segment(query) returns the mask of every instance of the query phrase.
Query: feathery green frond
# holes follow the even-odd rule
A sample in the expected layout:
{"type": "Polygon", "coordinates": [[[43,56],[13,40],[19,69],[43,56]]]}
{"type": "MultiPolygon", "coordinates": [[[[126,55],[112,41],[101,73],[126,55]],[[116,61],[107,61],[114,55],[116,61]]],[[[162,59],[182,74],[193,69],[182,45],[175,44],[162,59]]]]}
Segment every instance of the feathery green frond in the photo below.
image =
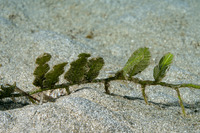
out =
{"type": "Polygon", "coordinates": [[[63,74],[64,72],[64,68],[67,64],[65,61],[64,63],[58,64],[53,67],[53,69],[48,72],[45,76],[45,80],[43,82],[43,86],[46,87],[52,88],[59,80],[59,76],[63,74]]]}
{"type": "Polygon", "coordinates": [[[87,81],[91,81],[95,79],[99,74],[99,72],[102,68],[104,64],[104,62],[103,58],[99,57],[97,58],[93,58],[88,61],[87,66],[89,70],[88,71],[85,75],[85,77],[87,81]]]}
{"type": "Polygon", "coordinates": [[[130,77],[135,75],[143,71],[150,63],[150,56],[151,58],[150,52],[148,48],[144,47],[145,48],[140,48],[134,52],[128,60],[124,68],[123,69],[123,73],[124,77],[130,77]]]}
{"type": "Polygon", "coordinates": [[[44,64],[50,60],[51,59],[51,55],[48,53],[44,53],[43,55],[39,56],[36,60],[36,64],[40,65],[44,64]]]}
{"type": "Polygon", "coordinates": [[[38,64],[36,68],[35,69],[33,75],[34,73],[35,78],[33,82],[33,86],[34,85],[38,87],[43,87],[43,80],[45,79],[45,75],[49,70],[50,68],[48,64],[45,64],[50,60],[51,56],[51,55],[47,53],[42,54],[44,55],[39,56],[36,60],[36,64],[38,64]]]}
{"type": "Polygon", "coordinates": [[[172,55],[174,54],[168,53],[164,55],[159,62],[159,63],[158,65],[154,67],[154,71],[153,75],[156,82],[158,82],[162,80],[165,76],[165,75],[171,64],[174,56],[172,55]]]}
{"type": "Polygon", "coordinates": [[[0,99],[8,97],[11,97],[13,92],[14,92],[15,88],[15,84],[13,85],[5,86],[1,85],[1,86],[0,90],[1,88],[0,93],[0,99]]]}
{"type": "Polygon", "coordinates": [[[64,78],[68,81],[73,84],[79,84],[84,80],[84,76],[87,71],[87,70],[86,66],[88,57],[90,57],[90,54],[84,53],[80,54],[79,54],[78,58],[79,57],[76,61],[73,61],[70,65],[70,69],[65,73],[64,78]]]}

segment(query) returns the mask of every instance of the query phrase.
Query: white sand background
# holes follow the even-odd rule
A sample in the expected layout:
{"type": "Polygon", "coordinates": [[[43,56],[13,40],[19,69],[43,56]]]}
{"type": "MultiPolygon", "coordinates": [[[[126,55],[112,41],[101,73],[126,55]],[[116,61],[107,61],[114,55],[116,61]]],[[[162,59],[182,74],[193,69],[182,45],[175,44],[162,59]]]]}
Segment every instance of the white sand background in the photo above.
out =
{"type": "MultiPolygon", "coordinates": [[[[104,78],[109,76],[108,72],[115,72],[122,69],[131,54],[140,47],[149,47],[152,56],[150,66],[136,77],[146,80],[153,80],[153,69],[160,59],[165,53],[170,52],[175,56],[174,61],[169,71],[163,81],[170,83],[189,83],[200,84],[200,0],[100,0],[0,0],[0,65],[0,83],[3,84],[16,82],[18,87],[25,91],[29,91],[35,89],[32,83],[34,79],[33,73],[35,66],[35,59],[42,53],[47,52],[52,55],[51,66],[65,61],[70,62],[76,59],[78,54],[83,52],[87,52],[91,53],[93,57],[99,56],[103,57],[105,61],[105,65],[98,78],[104,78]]],[[[146,105],[143,99],[140,86],[131,82],[119,81],[111,82],[110,91],[118,96],[110,96],[105,94],[102,84],[90,84],[72,87],[71,90],[80,90],[68,96],[63,96],[54,103],[45,103],[41,105],[29,105],[21,108],[15,107],[6,109],[2,102],[0,106],[0,132],[84,132],[88,133],[101,132],[164,132],[200,132],[200,90],[185,88],[180,89],[186,110],[187,116],[185,119],[181,114],[181,110],[175,90],[159,86],[148,86],[146,91],[150,105],[146,105]]],[[[60,83],[66,82],[61,75],[60,83]]],[[[66,70],[70,67],[67,65],[66,70]]]]}

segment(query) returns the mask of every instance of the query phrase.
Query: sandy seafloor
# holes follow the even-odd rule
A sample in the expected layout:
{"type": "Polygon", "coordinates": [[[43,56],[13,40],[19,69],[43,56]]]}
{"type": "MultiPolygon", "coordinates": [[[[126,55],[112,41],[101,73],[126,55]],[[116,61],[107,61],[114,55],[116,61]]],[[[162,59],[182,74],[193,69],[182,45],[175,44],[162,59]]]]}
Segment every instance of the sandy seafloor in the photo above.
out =
{"type": "MultiPolygon", "coordinates": [[[[189,83],[200,84],[200,0],[0,0],[0,83],[3,84],[16,82],[18,87],[25,91],[29,91],[36,88],[32,84],[34,78],[33,73],[35,66],[35,59],[42,53],[47,52],[52,55],[51,66],[64,61],[71,62],[76,59],[78,54],[84,52],[91,53],[93,57],[100,56],[104,58],[105,64],[98,78],[104,78],[117,71],[122,69],[131,54],[140,47],[148,47],[151,52],[151,62],[148,68],[136,76],[146,80],[153,80],[153,68],[158,63],[160,58],[167,52],[171,52],[175,57],[170,69],[163,81],[171,83],[189,83]]],[[[146,105],[143,99],[140,86],[133,83],[122,81],[112,82],[110,88],[111,92],[120,96],[109,96],[105,94],[101,84],[77,86],[71,87],[73,91],[85,87],[91,87],[91,89],[83,89],[73,93],[69,96],[64,96],[60,98],[54,103],[45,103],[42,105],[30,105],[22,107],[18,105],[7,109],[2,101],[0,108],[0,132],[160,132],[200,132],[200,90],[185,88],[180,89],[181,93],[186,109],[187,117],[185,118],[181,115],[181,111],[176,94],[172,89],[159,86],[148,86],[146,91],[150,105],[146,105]]],[[[60,83],[66,82],[61,75],[60,83]]]]}

